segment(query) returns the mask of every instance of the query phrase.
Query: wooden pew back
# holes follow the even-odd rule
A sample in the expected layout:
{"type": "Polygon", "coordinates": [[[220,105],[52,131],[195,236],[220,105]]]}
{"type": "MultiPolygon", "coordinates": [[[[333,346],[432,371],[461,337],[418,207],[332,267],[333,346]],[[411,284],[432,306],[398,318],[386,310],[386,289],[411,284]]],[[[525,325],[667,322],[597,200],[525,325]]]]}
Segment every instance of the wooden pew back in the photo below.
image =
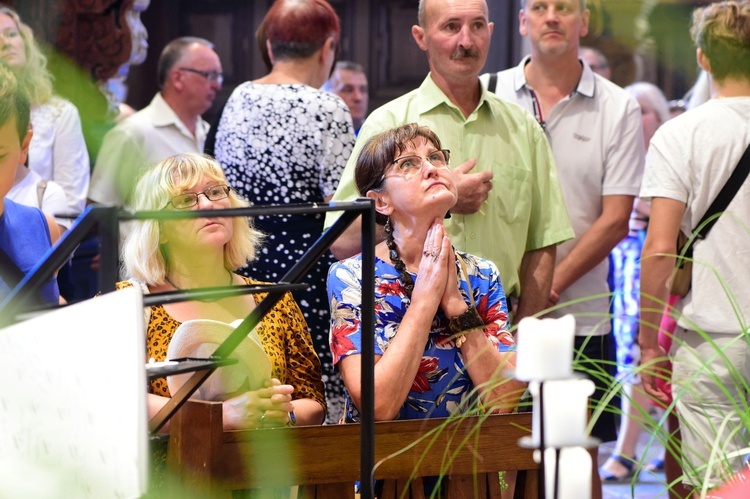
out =
{"type": "MultiPolygon", "coordinates": [[[[355,424],[231,431],[222,430],[222,407],[220,403],[188,401],[171,420],[168,464],[184,485],[203,490],[212,497],[231,497],[231,489],[265,489],[299,485],[300,498],[354,498],[354,481],[360,478],[360,426],[355,424]]],[[[520,472],[515,497],[537,497],[538,478],[531,451],[517,446],[518,439],[530,433],[531,413],[445,419],[380,422],[375,424],[375,479],[384,480],[382,497],[406,497],[423,497],[420,476],[450,475],[448,497],[500,497],[498,470],[520,472]]]]}

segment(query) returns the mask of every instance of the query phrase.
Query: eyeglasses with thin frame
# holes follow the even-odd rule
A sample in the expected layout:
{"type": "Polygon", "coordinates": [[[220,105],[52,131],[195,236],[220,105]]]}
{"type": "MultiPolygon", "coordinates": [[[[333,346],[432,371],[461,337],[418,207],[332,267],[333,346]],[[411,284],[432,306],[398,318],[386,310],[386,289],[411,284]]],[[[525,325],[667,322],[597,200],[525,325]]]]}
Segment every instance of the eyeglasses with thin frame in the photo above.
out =
{"type": "MultiPolygon", "coordinates": [[[[401,176],[408,180],[421,172],[426,160],[436,168],[447,168],[449,165],[450,155],[450,151],[446,149],[431,151],[426,157],[415,155],[409,155],[400,157],[393,160],[391,164],[396,166],[391,169],[401,176]]],[[[384,175],[384,179],[388,176],[384,175]]]]}
{"type": "Polygon", "coordinates": [[[220,85],[222,85],[224,80],[223,73],[215,71],[204,71],[191,68],[181,67],[180,66],[179,70],[189,72],[200,75],[206,79],[211,82],[216,82],[220,85]]]}
{"type": "Polygon", "coordinates": [[[204,195],[209,201],[218,201],[227,198],[231,189],[228,185],[221,184],[209,187],[203,191],[198,193],[183,193],[172,198],[169,202],[167,206],[171,204],[175,209],[182,210],[190,208],[197,205],[199,196],[204,195]]]}

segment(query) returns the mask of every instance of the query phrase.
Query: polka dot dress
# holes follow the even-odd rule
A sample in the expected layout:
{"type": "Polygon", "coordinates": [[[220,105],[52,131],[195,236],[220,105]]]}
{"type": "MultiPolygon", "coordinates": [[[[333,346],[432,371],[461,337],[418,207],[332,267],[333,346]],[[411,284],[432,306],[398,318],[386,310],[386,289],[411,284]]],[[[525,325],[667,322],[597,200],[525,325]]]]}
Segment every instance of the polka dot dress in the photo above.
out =
{"type": "MultiPolygon", "coordinates": [[[[349,112],[342,100],[332,94],[304,85],[257,84],[246,82],[235,89],[224,109],[216,135],[215,154],[225,171],[228,181],[238,194],[255,205],[322,202],[334,193],[355,140],[349,112]]],[[[256,261],[239,273],[261,280],[277,282],[285,275],[322,233],[324,214],[257,217],[255,224],[267,237],[256,261]]],[[[328,251],[303,280],[311,288],[294,294],[308,324],[316,351],[320,357],[328,407],[328,422],[337,422],[343,413],[344,399],[343,383],[333,367],[328,340],[330,323],[326,287],[327,269],[334,260],[328,251]]]]}

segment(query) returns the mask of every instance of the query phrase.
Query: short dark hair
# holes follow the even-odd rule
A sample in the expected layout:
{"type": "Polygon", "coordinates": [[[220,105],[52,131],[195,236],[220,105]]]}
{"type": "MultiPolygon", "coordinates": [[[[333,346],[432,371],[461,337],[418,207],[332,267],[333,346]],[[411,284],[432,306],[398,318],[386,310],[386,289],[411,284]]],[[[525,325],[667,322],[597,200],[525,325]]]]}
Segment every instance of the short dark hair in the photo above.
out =
{"type": "Polygon", "coordinates": [[[340,36],[340,23],[339,18],[332,6],[325,0],[276,0],[267,13],[259,29],[271,45],[271,49],[276,60],[300,59],[309,57],[322,47],[328,38],[333,37],[334,41],[338,44],[340,36]]]}
{"type": "Polygon", "coordinates": [[[207,40],[198,37],[186,36],[175,39],[168,43],[162,51],[158,62],[157,71],[157,82],[160,89],[163,88],[167,80],[169,73],[186,52],[189,46],[196,43],[205,46],[210,49],[213,49],[213,44],[207,40]]]}
{"type": "Polygon", "coordinates": [[[351,61],[345,60],[337,61],[334,67],[334,70],[347,70],[361,73],[365,73],[364,68],[361,64],[351,61]]]}
{"type": "MultiPolygon", "coordinates": [[[[405,125],[382,132],[370,138],[363,147],[357,160],[355,171],[355,181],[360,195],[365,196],[370,189],[376,191],[382,188],[384,175],[394,160],[406,150],[409,145],[413,145],[417,139],[421,138],[433,144],[436,149],[442,149],[440,139],[430,128],[413,123],[405,125]]],[[[376,213],[376,222],[382,225],[386,222],[385,216],[376,213]]]]}
{"type": "Polygon", "coordinates": [[[14,116],[21,144],[26,134],[29,126],[31,106],[29,96],[21,84],[20,86],[14,73],[6,63],[0,61],[0,126],[4,125],[14,116]]]}

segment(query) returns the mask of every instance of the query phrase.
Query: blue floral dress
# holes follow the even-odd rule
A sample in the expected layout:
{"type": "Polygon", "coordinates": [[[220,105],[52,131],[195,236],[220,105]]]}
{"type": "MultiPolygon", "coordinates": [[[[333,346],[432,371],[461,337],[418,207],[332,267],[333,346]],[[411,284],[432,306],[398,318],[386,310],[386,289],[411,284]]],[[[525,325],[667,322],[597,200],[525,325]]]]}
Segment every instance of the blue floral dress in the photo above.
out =
{"type": "MultiPolygon", "coordinates": [[[[414,419],[448,417],[476,407],[477,394],[465,368],[460,350],[456,346],[448,327],[448,318],[439,309],[433,320],[419,369],[403,406],[396,419],[414,419]]],[[[334,363],[347,356],[361,354],[361,254],[333,264],[328,275],[328,294],[331,307],[331,329],[330,340],[334,363]]],[[[457,256],[465,262],[477,310],[486,324],[485,335],[499,351],[515,351],[515,342],[509,331],[507,303],[497,268],[491,261],[457,251],[457,256]]],[[[398,332],[398,328],[410,303],[397,269],[389,263],[375,258],[375,328],[374,349],[376,355],[382,355],[398,332]]],[[[347,392],[345,422],[359,422],[359,413],[347,392]]],[[[467,281],[461,281],[461,291],[467,304],[471,303],[467,281]]],[[[417,274],[411,274],[416,283],[417,274]]]]}

